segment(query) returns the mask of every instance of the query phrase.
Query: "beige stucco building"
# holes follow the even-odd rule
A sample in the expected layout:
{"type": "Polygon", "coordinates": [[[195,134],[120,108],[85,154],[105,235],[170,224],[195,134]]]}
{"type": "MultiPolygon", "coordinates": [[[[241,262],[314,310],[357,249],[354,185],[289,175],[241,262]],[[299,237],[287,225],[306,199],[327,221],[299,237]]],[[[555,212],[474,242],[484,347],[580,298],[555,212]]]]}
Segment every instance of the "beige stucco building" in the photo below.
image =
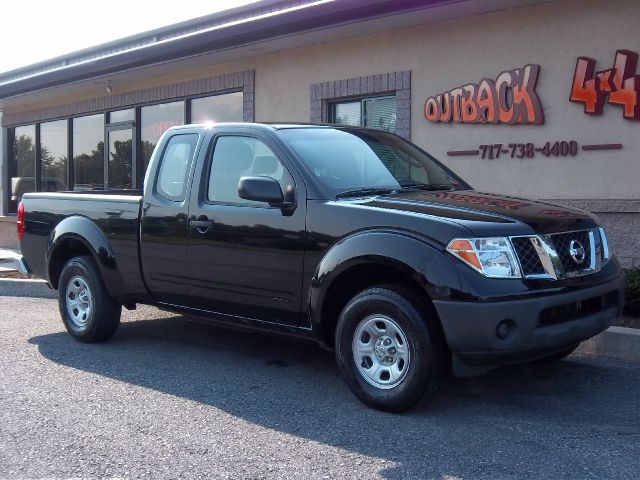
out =
{"type": "Polygon", "coordinates": [[[134,188],[141,186],[148,149],[168,126],[202,119],[243,121],[348,122],[389,129],[412,140],[456,171],[477,190],[550,200],[595,211],[607,229],[612,248],[625,266],[640,265],[640,67],[636,64],[640,46],[640,3],[634,0],[486,1],[266,1],[152,32],[0,75],[0,108],[2,112],[2,179],[0,245],[15,246],[13,214],[20,194],[33,189],[134,188]],[[115,180],[108,161],[116,142],[128,140],[130,167],[115,180]]]}

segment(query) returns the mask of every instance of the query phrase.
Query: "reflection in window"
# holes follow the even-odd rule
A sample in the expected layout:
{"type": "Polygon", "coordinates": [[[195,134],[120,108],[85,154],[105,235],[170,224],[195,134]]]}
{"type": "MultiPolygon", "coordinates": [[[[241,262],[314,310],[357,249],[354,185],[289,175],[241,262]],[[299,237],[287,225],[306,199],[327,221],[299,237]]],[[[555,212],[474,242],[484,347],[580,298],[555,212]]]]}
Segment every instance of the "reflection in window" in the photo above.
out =
{"type": "Polygon", "coordinates": [[[241,176],[264,176],[273,178],[279,182],[283,192],[291,190],[292,180],[290,176],[271,149],[261,141],[252,137],[226,136],[218,139],[213,153],[207,198],[211,201],[234,203],[242,203],[260,205],[268,205],[263,202],[258,202],[241,199],[238,194],[238,184],[241,176]]]}
{"type": "Polygon", "coordinates": [[[360,100],[332,104],[331,115],[332,123],[344,125],[369,127],[396,133],[396,98],[391,96],[386,97],[380,97],[368,98],[360,100]]]}
{"type": "Polygon", "coordinates": [[[161,136],[165,131],[171,127],[184,124],[184,101],[175,102],[148,106],[141,108],[141,146],[143,166],[143,170],[142,175],[144,175],[153,151],[161,136]]]}
{"type": "Polygon", "coordinates": [[[361,105],[361,101],[356,102],[342,103],[335,104],[334,109],[334,119],[333,123],[345,125],[358,126],[362,126],[361,105]]]}
{"type": "Polygon", "coordinates": [[[95,115],[77,118],[73,120],[73,145],[74,175],[74,190],[91,190],[104,188],[104,114],[95,115]]]}
{"type": "Polygon", "coordinates": [[[176,201],[180,201],[184,200],[186,188],[186,183],[190,164],[197,144],[198,138],[198,134],[188,134],[184,135],[174,135],[167,144],[160,166],[156,188],[158,193],[169,200],[176,201]]]}
{"type": "Polygon", "coordinates": [[[10,189],[10,193],[9,212],[13,213],[17,212],[17,207],[24,193],[35,191],[35,162],[36,154],[35,131],[35,125],[15,127],[14,132],[11,158],[9,162],[9,176],[11,180],[10,189]]]}
{"type": "Polygon", "coordinates": [[[218,122],[243,122],[243,92],[236,92],[231,93],[218,95],[194,99],[191,102],[191,123],[218,122]]]}
{"type": "Polygon", "coordinates": [[[364,126],[388,131],[392,132],[396,132],[396,101],[395,97],[384,97],[364,100],[365,120],[364,126]]]}
{"type": "Polygon", "coordinates": [[[108,137],[109,144],[108,161],[108,189],[128,189],[132,188],[132,176],[133,154],[132,146],[133,140],[132,129],[125,129],[123,130],[114,130],[109,132],[108,137]]]}
{"type": "Polygon", "coordinates": [[[129,121],[134,121],[135,117],[135,109],[131,108],[131,109],[122,110],[111,112],[109,115],[109,123],[115,123],[129,121]]]}
{"type": "Polygon", "coordinates": [[[41,176],[41,191],[59,191],[67,189],[67,168],[68,164],[67,137],[67,121],[64,120],[49,122],[40,124],[40,140],[41,176]]]}

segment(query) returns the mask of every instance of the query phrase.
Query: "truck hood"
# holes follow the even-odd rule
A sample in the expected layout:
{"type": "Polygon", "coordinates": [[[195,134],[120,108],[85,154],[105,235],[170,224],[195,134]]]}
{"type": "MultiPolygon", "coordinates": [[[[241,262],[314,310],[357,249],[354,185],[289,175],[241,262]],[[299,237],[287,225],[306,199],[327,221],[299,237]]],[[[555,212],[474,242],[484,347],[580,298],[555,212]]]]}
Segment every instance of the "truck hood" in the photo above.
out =
{"type": "Polygon", "coordinates": [[[449,219],[465,226],[478,236],[495,235],[499,230],[501,235],[513,235],[527,233],[522,225],[530,227],[535,233],[542,234],[591,228],[599,224],[595,216],[585,211],[549,203],[470,190],[458,191],[407,191],[370,198],[363,205],[385,209],[393,209],[417,214],[430,215],[449,219]]]}

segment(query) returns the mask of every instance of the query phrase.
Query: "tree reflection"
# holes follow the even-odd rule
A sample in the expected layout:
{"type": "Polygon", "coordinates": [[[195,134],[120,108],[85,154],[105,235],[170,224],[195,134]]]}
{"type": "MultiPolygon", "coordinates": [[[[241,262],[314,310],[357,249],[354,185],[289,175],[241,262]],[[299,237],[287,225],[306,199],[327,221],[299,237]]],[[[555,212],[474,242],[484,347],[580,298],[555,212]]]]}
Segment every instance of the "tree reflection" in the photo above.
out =
{"type": "Polygon", "coordinates": [[[83,153],[74,157],[75,183],[75,188],[79,190],[87,189],[88,190],[104,188],[104,141],[99,141],[95,150],[91,150],[91,154],[83,153]]]}
{"type": "Polygon", "coordinates": [[[18,204],[21,200],[23,194],[29,192],[35,191],[35,161],[36,155],[34,137],[25,133],[20,135],[14,136],[12,144],[12,162],[10,163],[11,179],[11,193],[9,207],[9,212],[16,212],[18,204]]]}
{"type": "Polygon", "coordinates": [[[42,170],[41,191],[57,191],[66,189],[66,181],[68,158],[65,156],[60,156],[57,158],[51,154],[46,146],[42,145],[41,148],[41,158],[42,170]]]}
{"type": "Polygon", "coordinates": [[[141,147],[143,162],[143,170],[142,175],[144,175],[148,166],[153,152],[155,148],[156,144],[152,142],[144,139],[141,143],[141,147]]]}
{"type": "Polygon", "coordinates": [[[108,171],[109,177],[109,188],[116,189],[124,189],[132,187],[132,139],[114,141],[110,151],[110,155],[108,171]]]}
{"type": "Polygon", "coordinates": [[[21,177],[33,177],[34,175],[36,153],[34,140],[31,135],[23,135],[14,138],[13,145],[13,156],[16,166],[15,175],[21,177]]]}

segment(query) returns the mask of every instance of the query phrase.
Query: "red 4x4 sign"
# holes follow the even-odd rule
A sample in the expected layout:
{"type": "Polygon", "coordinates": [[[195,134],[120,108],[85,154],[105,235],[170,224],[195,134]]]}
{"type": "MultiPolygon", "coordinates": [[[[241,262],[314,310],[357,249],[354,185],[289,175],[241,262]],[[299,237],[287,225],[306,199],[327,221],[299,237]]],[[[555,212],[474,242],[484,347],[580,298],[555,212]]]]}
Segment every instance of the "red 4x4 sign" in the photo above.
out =
{"type": "Polygon", "coordinates": [[[630,120],[640,120],[640,75],[635,74],[638,60],[638,54],[628,50],[617,50],[613,68],[600,71],[594,73],[596,60],[586,57],[578,57],[571,90],[570,101],[584,104],[584,113],[591,115],[602,115],[605,99],[610,104],[623,106],[623,118],[630,120]]]}

